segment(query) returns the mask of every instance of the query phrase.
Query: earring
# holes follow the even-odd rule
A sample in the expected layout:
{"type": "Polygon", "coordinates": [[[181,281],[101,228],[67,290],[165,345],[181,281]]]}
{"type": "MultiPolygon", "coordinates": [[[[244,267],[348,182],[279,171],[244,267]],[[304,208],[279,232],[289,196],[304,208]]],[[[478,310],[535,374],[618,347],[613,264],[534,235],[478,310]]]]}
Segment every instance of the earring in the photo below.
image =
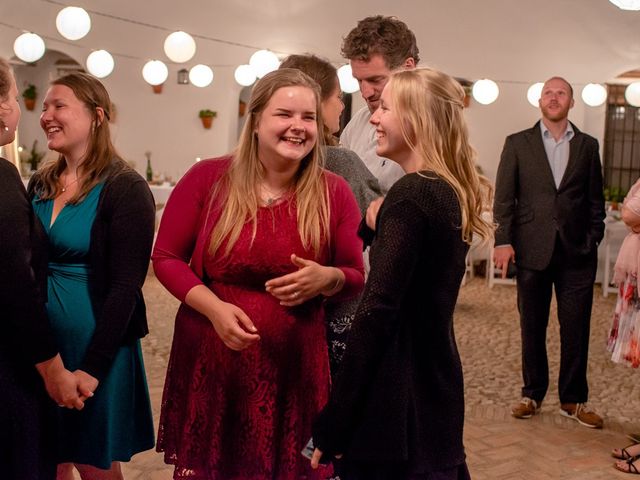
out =
{"type": "Polygon", "coordinates": [[[9,127],[5,125],[4,127],[4,131],[7,132],[9,131],[9,127]]]}

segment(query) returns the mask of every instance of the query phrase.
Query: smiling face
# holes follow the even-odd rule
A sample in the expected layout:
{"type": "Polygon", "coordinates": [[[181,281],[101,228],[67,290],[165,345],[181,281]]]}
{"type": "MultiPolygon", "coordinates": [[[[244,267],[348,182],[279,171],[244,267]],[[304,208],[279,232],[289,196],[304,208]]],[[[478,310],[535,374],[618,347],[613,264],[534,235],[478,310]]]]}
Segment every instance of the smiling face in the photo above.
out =
{"type": "Polygon", "coordinates": [[[350,61],[353,76],[358,82],[361,94],[372,114],[377,109],[380,103],[380,96],[392,72],[388,67],[382,55],[378,54],[372,54],[368,60],[352,59],[350,61]]]}
{"type": "Polygon", "coordinates": [[[49,149],[59,152],[69,159],[79,160],[85,155],[90,139],[93,118],[85,104],[76,97],[71,88],[63,85],[53,85],[48,91],[43,103],[43,109],[40,119],[41,128],[45,131],[47,138],[47,145],[49,149]]]}
{"type": "Polygon", "coordinates": [[[539,105],[544,118],[553,122],[557,122],[565,120],[568,116],[569,110],[573,107],[574,103],[570,87],[566,82],[559,78],[552,78],[544,84],[539,101],[539,105]]]}
{"type": "Polygon", "coordinates": [[[10,88],[7,97],[7,99],[0,104],[0,118],[4,125],[0,134],[0,145],[4,145],[12,142],[15,138],[15,132],[20,119],[21,111],[18,99],[18,92],[15,80],[12,74],[10,77],[10,88]]]}
{"type": "Polygon", "coordinates": [[[338,80],[336,76],[335,86],[330,95],[322,101],[322,111],[323,121],[331,133],[337,133],[340,129],[340,116],[345,107],[342,98],[342,94],[338,80]]]}
{"type": "Polygon", "coordinates": [[[280,88],[275,91],[259,116],[255,130],[258,141],[258,157],[265,167],[285,168],[293,164],[297,166],[312,150],[317,139],[318,131],[317,124],[316,97],[313,91],[309,88],[301,86],[290,86],[280,88]]]}
{"type": "Polygon", "coordinates": [[[377,140],[376,153],[377,155],[388,158],[396,162],[407,172],[413,153],[403,136],[401,129],[401,120],[391,94],[391,85],[387,85],[383,90],[380,99],[380,106],[372,115],[370,121],[376,128],[376,136],[377,140]]]}

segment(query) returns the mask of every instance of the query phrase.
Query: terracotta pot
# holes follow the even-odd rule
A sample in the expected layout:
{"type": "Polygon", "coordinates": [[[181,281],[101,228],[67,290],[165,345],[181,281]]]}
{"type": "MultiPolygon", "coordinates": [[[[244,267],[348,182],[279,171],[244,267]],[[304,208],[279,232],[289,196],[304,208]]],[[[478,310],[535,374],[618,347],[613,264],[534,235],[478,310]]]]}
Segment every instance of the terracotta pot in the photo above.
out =
{"type": "Polygon", "coordinates": [[[155,94],[160,94],[162,93],[163,87],[164,84],[161,84],[157,85],[152,85],[152,89],[155,94]]]}
{"type": "Polygon", "coordinates": [[[246,109],[247,103],[241,100],[239,102],[239,117],[243,117],[244,116],[246,112],[246,109]]]}
{"type": "Polygon", "coordinates": [[[210,116],[206,116],[204,117],[200,117],[204,128],[206,129],[210,129],[212,127],[213,119],[215,117],[210,116]]]}
{"type": "Polygon", "coordinates": [[[26,109],[30,111],[33,111],[35,108],[36,99],[34,98],[24,98],[24,104],[26,109]]]}

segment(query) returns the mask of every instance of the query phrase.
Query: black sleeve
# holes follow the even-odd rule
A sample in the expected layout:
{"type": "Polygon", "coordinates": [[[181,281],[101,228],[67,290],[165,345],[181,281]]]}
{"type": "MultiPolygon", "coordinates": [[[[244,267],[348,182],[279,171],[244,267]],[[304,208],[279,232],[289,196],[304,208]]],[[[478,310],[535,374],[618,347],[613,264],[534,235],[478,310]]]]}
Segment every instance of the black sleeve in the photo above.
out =
{"type": "Polygon", "coordinates": [[[496,178],[494,204],[493,213],[494,217],[494,221],[497,225],[495,236],[495,246],[513,244],[512,233],[512,226],[514,214],[517,185],[517,157],[511,137],[507,137],[501,156],[496,178]]]}
{"type": "Polygon", "coordinates": [[[316,446],[329,454],[344,453],[363,410],[366,396],[388,344],[399,326],[399,314],[407,290],[424,249],[428,220],[420,206],[410,199],[391,200],[391,191],[381,208],[377,232],[371,253],[371,270],[360,305],[357,310],[339,375],[334,385],[330,401],[320,414],[314,424],[313,438],[316,446]]]}
{"type": "Polygon", "coordinates": [[[106,275],[105,284],[101,286],[106,290],[99,295],[104,298],[101,307],[96,313],[96,328],[81,367],[85,371],[100,380],[106,375],[128,329],[131,318],[138,303],[142,302],[141,291],[148,269],[153,239],[155,216],[155,204],[147,183],[137,174],[126,174],[117,180],[103,206],[107,219],[107,230],[103,247],[106,258],[99,260],[106,263],[106,275]]]}
{"type": "Polygon", "coordinates": [[[600,160],[598,142],[594,138],[590,146],[591,150],[590,155],[590,171],[588,197],[590,205],[590,227],[587,240],[588,244],[595,250],[602,239],[604,235],[605,226],[604,221],[606,214],[604,206],[603,179],[602,174],[602,168],[600,160]]]}
{"type": "Polygon", "coordinates": [[[30,364],[34,364],[51,358],[57,354],[57,350],[47,317],[44,305],[46,294],[37,278],[46,279],[46,262],[40,262],[36,259],[45,259],[46,244],[38,223],[34,216],[23,185],[15,167],[4,159],[0,159],[0,317],[3,321],[3,341],[13,351],[20,352],[30,364]]]}

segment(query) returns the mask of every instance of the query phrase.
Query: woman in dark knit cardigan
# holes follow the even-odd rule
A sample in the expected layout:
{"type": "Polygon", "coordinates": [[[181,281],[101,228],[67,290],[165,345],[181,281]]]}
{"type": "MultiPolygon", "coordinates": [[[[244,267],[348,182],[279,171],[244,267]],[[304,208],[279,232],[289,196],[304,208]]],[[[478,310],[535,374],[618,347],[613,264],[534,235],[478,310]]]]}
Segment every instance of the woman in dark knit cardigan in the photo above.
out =
{"type": "Polygon", "coordinates": [[[146,181],[118,156],[110,139],[109,124],[112,104],[105,88],[98,80],[87,74],[73,73],[53,81],[44,100],[40,123],[47,136],[48,148],[61,154],[57,159],[44,165],[32,178],[29,189],[35,213],[44,226],[49,242],[48,294],[47,311],[66,366],[94,393],[81,412],[59,410],[58,480],[72,480],[74,466],[78,469],[83,480],[122,479],[120,462],[129,460],[133,454],[152,448],[154,444],[153,423],[139,339],[147,334],[145,306],[141,290],[149,264],[155,217],[154,201],[146,181]]]}
{"type": "Polygon", "coordinates": [[[438,71],[418,69],[394,73],[381,95],[381,105],[371,118],[378,135],[377,154],[396,161],[407,174],[392,187],[376,216],[369,212],[361,233],[372,242],[370,275],[353,323],[345,355],[330,400],[315,422],[313,440],[317,448],[311,464],[317,464],[323,453],[328,456],[343,455],[345,466],[341,480],[380,479],[460,480],[469,478],[462,440],[464,408],[462,369],[453,331],[453,313],[465,267],[465,257],[473,234],[488,239],[494,228],[481,217],[484,194],[488,194],[474,168],[474,153],[469,143],[463,112],[464,91],[454,79],[438,71]]]}

